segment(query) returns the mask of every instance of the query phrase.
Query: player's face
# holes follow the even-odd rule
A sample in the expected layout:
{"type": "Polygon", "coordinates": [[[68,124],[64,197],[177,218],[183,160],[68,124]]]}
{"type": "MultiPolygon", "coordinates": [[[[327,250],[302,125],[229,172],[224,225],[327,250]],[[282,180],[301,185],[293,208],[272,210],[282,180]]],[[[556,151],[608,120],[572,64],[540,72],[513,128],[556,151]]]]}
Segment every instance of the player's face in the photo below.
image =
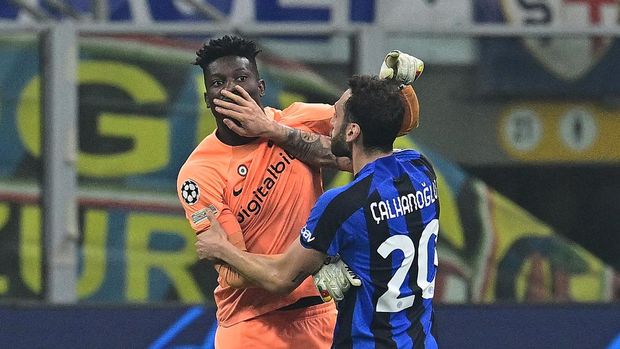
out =
{"type": "Polygon", "coordinates": [[[346,140],[346,132],[348,123],[345,120],[345,104],[351,95],[351,90],[346,90],[335,104],[335,114],[331,121],[332,125],[331,135],[332,141],[331,146],[331,150],[334,155],[341,157],[351,157],[351,149],[346,140]]]}
{"type": "Polygon", "coordinates": [[[261,107],[260,97],[264,94],[265,88],[264,80],[258,78],[258,75],[251,62],[246,57],[232,56],[225,56],[217,59],[209,64],[204,73],[205,86],[207,91],[205,94],[205,99],[208,107],[212,109],[213,114],[218,118],[222,117],[210,106],[213,106],[213,100],[219,98],[231,102],[231,101],[222,96],[222,91],[227,90],[232,92],[238,94],[234,88],[236,85],[240,85],[256,102],[261,107]]]}

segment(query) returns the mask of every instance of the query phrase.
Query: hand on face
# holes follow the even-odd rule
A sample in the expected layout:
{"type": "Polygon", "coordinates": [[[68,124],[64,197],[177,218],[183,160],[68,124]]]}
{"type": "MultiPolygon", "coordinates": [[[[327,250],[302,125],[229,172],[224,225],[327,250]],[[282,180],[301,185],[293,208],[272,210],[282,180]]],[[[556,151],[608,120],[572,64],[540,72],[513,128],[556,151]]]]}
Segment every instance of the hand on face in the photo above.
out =
{"type": "Polygon", "coordinates": [[[207,216],[211,223],[211,227],[207,230],[197,235],[197,240],[195,244],[198,257],[201,259],[207,259],[211,260],[219,258],[215,255],[222,249],[222,246],[228,244],[227,235],[213,214],[207,210],[207,216]]]}
{"type": "Polygon", "coordinates": [[[232,101],[232,103],[221,99],[214,99],[215,109],[218,113],[227,117],[230,119],[224,119],[223,121],[229,129],[241,136],[248,137],[265,137],[272,131],[274,120],[268,117],[263,110],[249,94],[241,86],[237,85],[234,88],[238,94],[225,90],[221,92],[222,96],[232,101]],[[231,119],[238,121],[238,124],[230,120],[231,119]]]}

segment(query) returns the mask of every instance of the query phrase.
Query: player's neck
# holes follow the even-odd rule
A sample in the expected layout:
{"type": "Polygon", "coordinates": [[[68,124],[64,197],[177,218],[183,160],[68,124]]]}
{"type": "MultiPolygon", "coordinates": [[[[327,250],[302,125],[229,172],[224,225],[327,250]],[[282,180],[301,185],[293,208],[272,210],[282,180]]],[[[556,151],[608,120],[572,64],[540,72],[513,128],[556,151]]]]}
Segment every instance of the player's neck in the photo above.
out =
{"type": "Polygon", "coordinates": [[[373,151],[367,152],[361,146],[354,145],[352,149],[352,156],[353,174],[357,175],[362,168],[368,164],[382,157],[388,156],[392,154],[392,151],[385,152],[383,151],[373,151]]]}
{"type": "Polygon", "coordinates": [[[235,146],[244,145],[249,143],[257,139],[256,137],[244,137],[237,134],[231,130],[222,123],[220,126],[218,122],[218,126],[216,132],[216,137],[223,143],[230,146],[235,146]]]}

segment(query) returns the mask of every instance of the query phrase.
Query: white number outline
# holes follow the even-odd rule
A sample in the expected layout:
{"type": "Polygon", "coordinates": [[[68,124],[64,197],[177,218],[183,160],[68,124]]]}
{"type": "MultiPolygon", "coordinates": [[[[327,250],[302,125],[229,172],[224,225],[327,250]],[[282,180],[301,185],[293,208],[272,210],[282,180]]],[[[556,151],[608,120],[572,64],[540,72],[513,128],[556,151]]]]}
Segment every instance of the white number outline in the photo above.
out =
{"type": "MultiPolygon", "coordinates": [[[[394,235],[385,240],[376,251],[385,259],[395,250],[400,250],[404,253],[404,258],[400,266],[389,281],[387,285],[388,290],[379,297],[376,307],[376,312],[397,312],[410,307],[414,305],[415,295],[399,298],[400,292],[400,288],[405,280],[415,256],[416,253],[414,244],[410,237],[406,235],[394,235]]],[[[428,223],[421,235],[418,250],[418,269],[417,284],[422,290],[422,298],[427,299],[432,298],[434,293],[435,275],[431,281],[427,281],[428,275],[428,245],[431,238],[434,234],[435,244],[434,259],[433,263],[437,264],[436,240],[438,235],[439,225],[438,219],[434,219],[428,223]]]]}

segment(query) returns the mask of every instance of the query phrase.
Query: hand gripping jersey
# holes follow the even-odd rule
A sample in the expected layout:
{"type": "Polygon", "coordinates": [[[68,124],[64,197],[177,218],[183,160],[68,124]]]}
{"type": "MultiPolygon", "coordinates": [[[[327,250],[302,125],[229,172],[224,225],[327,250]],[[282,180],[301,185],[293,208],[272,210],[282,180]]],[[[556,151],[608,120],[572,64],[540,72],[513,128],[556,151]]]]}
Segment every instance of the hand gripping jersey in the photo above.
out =
{"type": "MultiPolygon", "coordinates": [[[[206,216],[206,209],[215,212],[218,220],[229,235],[229,240],[239,248],[246,248],[249,252],[261,254],[281,254],[297,236],[316,200],[322,192],[321,170],[312,169],[281,148],[266,139],[259,139],[249,144],[237,146],[222,144],[214,133],[204,139],[191,154],[181,169],[177,181],[178,195],[190,224],[197,233],[209,228],[210,224],[206,216]]],[[[291,294],[284,296],[270,294],[260,288],[234,289],[220,282],[214,293],[217,307],[217,318],[221,325],[230,326],[293,303],[303,297],[319,295],[312,281],[309,277],[291,294]]],[[[328,135],[331,129],[330,120],[334,114],[333,105],[295,103],[283,111],[265,107],[267,115],[288,126],[328,135]]]]}
{"type": "Polygon", "coordinates": [[[437,344],[431,332],[433,311],[432,304],[437,263],[436,244],[439,228],[439,205],[436,176],[431,165],[425,157],[411,149],[378,159],[366,165],[350,184],[327,192],[319,198],[301,234],[301,245],[332,255],[339,253],[343,260],[362,281],[362,287],[353,287],[338,305],[338,315],[334,339],[334,347],[369,348],[436,348],[437,344]]]}

